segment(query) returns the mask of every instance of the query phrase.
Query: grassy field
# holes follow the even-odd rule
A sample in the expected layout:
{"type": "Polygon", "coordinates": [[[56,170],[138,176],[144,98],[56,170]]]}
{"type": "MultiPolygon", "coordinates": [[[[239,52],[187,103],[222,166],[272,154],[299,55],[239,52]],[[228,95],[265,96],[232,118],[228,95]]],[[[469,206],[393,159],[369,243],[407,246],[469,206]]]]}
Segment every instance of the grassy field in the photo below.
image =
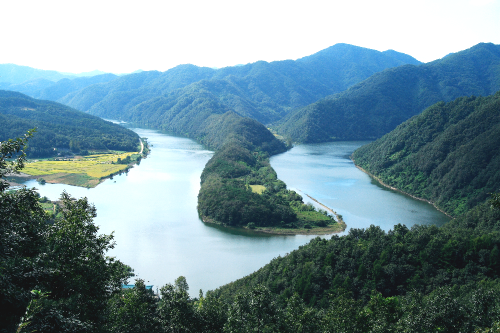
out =
{"type": "Polygon", "coordinates": [[[120,160],[125,160],[129,155],[131,161],[135,162],[140,155],[137,153],[129,153],[101,154],[92,155],[56,160],[31,160],[25,166],[23,173],[40,178],[49,183],[61,183],[84,187],[95,187],[104,179],[114,174],[116,174],[130,167],[128,164],[115,164],[120,160]]]}
{"type": "Polygon", "coordinates": [[[262,185],[249,185],[252,190],[252,192],[259,194],[262,194],[266,189],[266,187],[262,185]]]}

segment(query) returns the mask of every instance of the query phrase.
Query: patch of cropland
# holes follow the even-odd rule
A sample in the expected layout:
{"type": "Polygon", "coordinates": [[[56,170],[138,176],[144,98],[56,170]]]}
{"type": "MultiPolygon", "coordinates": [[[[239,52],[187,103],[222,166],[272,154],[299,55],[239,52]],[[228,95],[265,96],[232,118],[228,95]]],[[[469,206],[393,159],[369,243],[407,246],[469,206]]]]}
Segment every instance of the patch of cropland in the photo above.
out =
{"type": "Polygon", "coordinates": [[[90,151],[105,151],[112,150],[132,152],[139,150],[139,138],[137,134],[130,130],[123,127],[73,109],[58,103],[47,101],[38,100],[16,92],[0,91],[0,140],[21,136],[30,129],[37,128],[36,133],[30,141],[26,152],[29,157],[48,157],[74,153],[79,154],[86,154],[90,151]]]}
{"type": "Polygon", "coordinates": [[[295,142],[313,143],[340,140],[371,140],[379,138],[403,122],[436,102],[443,101],[449,102],[459,97],[472,95],[483,96],[491,95],[500,89],[500,45],[481,43],[471,48],[423,65],[407,65],[389,69],[376,74],[341,93],[332,95],[290,113],[273,127],[278,133],[295,142]]]}
{"type": "Polygon", "coordinates": [[[430,201],[449,214],[457,216],[483,202],[492,193],[500,189],[500,93],[486,97],[462,97],[448,103],[440,102],[428,108],[421,114],[412,118],[378,140],[356,150],[352,156],[356,164],[380,179],[384,183],[413,195],[430,201]]]}
{"type": "Polygon", "coordinates": [[[90,188],[96,186],[104,179],[113,175],[126,171],[133,164],[140,162],[142,156],[137,153],[132,153],[117,153],[101,154],[46,160],[34,160],[28,161],[23,170],[23,173],[37,178],[38,182],[42,184],[46,183],[60,183],[90,188]]]}

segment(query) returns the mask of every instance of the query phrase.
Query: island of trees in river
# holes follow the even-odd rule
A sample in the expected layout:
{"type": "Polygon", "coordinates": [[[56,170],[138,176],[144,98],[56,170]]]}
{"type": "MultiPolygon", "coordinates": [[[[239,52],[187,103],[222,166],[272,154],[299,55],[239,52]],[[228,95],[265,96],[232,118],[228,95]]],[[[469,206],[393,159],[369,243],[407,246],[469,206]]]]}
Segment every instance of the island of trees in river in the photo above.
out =
{"type": "MultiPolygon", "coordinates": [[[[261,228],[265,222],[279,229],[323,225],[321,213],[306,221],[309,212],[296,193],[288,191],[269,165],[268,157],[287,148],[258,121],[278,121],[274,126],[288,141],[319,142],[337,139],[381,138],[353,153],[355,162],[390,186],[431,201],[455,218],[442,227],[397,225],[388,233],[375,226],[365,229],[351,229],[346,236],[314,240],[282,258],[276,258],[255,273],[195,298],[189,298],[187,281],[182,277],[160,289],[160,300],[138,280],[134,289],[123,291],[119,286],[131,276],[131,269],[118,261],[104,258],[112,244],[111,237],[98,235],[92,220],[95,212],[85,199],[77,200],[62,196],[63,217],[48,220],[32,190],[8,192],[1,186],[2,233],[2,283],[1,287],[2,321],[10,330],[85,331],[140,331],[247,332],[252,330],[274,332],[362,332],[371,331],[426,332],[435,331],[458,332],[469,331],[488,332],[500,329],[500,186],[498,173],[498,93],[488,97],[456,97],[494,94],[499,88],[499,45],[481,44],[426,65],[411,64],[413,58],[390,52],[382,55],[412,65],[390,68],[372,76],[339,75],[348,68],[357,68],[354,54],[381,58],[382,54],[343,45],[294,62],[259,63],[217,71],[185,65],[163,73],[153,72],[140,73],[86,86],[60,99],[102,116],[133,121],[193,138],[217,151],[203,170],[198,209],[203,220],[231,225],[261,228]],[[345,82],[337,87],[332,80],[336,77],[345,82]],[[338,56],[350,53],[350,61],[338,56]],[[404,123],[428,106],[432,107],[404,123]]],[[[23,146],[19,140],[2,145],[1,171],[5,169],[4,157],[23,146]]]]}

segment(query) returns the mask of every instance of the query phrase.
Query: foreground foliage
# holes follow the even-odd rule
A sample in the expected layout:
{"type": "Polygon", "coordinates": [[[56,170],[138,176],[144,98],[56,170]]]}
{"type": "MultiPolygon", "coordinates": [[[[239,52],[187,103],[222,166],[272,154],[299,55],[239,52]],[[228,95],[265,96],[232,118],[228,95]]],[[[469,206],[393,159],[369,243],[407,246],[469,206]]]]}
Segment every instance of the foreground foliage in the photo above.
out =
{"type": "MultiPolygon", "coordinates": [[[[187,280],[183,277],[161,288],[159,298],[138,279],[133,289],[124,290],[120,287],[131,275],[130,267],[104,255],[113,245],[112,236],[98,235],[98,229],[93,223],[96,211],[85,199],[75,200],[64,192],[61,198],[62,217],[47,214],[40,205],[38,195],[32,190],[24,189],[9,193],[3,185],[0,194],[0,328],[4,332],[188,332],[461,332],[494,330],[500,321],[500,202],[498,193],[491,200],[478,206],[441,228],[433,226],[415,226],[409,229],[402,225],[396,225],[393,231],[385,232],[375,225],[367,229],[351,229],[346,237],[333,236],[330,240],[317,238],[282,258],[277,258],[253,274],[204,295],[201,291],[198,298],[189,297],[187,280]]],[[[5,159],[24,148],[25,138],[1,143],[0,174],[22,168],[25,157],[22,153],[13,165],[5,159]]]]}
{"type": "MultiPolygon", "coordinates": [[[[121,285],[130,277],[131,269],[117,260],[105,256],[106,252],[113,247],[112,236],[98,235],[98,227],[93,224],[93,219],[96,215],[95,208],[84,199],[75,200],[65,193],[61,196],[62,218],[56,218],[46,213],[39,202],[38,194],[32,189],[22,189],[15,191],[6,191],[6,186],[1,186],[0,193],[0,281],[0,326],[2,332],[12,332],[17,330],[21,332],[100,332],[107,319],[106,314],[108,301],[112,295],[121,289],[121,285]]],[[[17,151],[21,151],[25,144],[25,140],[1,142],[0,170],[8,169],[6,158],[17,151]]],[[[16,162],[9,169],[20,169],[26,157],[21,154],[16,162]]]]}

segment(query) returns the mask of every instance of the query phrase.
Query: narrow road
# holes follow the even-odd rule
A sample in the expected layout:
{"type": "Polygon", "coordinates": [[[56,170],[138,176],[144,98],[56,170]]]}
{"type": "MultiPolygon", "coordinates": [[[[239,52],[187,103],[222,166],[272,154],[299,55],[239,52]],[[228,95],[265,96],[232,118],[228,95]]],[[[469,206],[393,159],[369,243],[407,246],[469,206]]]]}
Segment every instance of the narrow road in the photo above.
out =
{"type": "Polygon", "coordinates": [[[140,137],[139,141],[140,139],[141,149],[139,153],[142,154],[144,149],[144,145],[141,138],[140,137]]]}

